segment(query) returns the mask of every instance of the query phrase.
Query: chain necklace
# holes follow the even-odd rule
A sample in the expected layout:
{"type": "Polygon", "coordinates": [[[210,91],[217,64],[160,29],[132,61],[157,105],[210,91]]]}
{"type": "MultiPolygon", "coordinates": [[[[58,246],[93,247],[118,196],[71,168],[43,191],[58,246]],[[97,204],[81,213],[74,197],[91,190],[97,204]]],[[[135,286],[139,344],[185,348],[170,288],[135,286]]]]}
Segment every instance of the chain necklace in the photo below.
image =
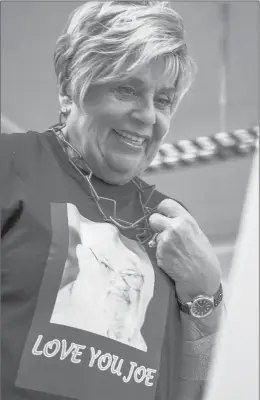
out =
{"type": "Polygon", "coordinates": [[[73,167],[88,184],[91,193],[91,197],[94,201],[105,222],[111,223],[122,230],[127,230],[134,229],[137,231],[136,236],[137,240],[142,244],[149,243],[154,236],[148,222],[150,215],[156,211],[157,207],[152,208],[148,206],[148,204],[155,190],[155,185],[143,187],[136,177],[130,181],[135,185],[138,190],[139,201],[143,212],[143,216],[134,222],[128,222],[117,217],[117,205],[116,200],[110,198],[99,196],[99,195],[94,187],[92,182],[93,172],[84,158],[81,154],[71,143],[66,140],[62,131],[63,125],[57,125],[47,130],[53,132],[55,135],[64,152],[68,155],[67,148],[68,146],[77,156],[68,157],[70,163],[73,167]],[[107,217],[101,205],[102,202],[112,205],[112,216],[107,217]],[[150,191],[148,198],[144,201],[143,196],[145,191],[150,191]],[[84,173],[82,172],[82,168],[77,165],[79,163],[84,164],[84,173]]]}

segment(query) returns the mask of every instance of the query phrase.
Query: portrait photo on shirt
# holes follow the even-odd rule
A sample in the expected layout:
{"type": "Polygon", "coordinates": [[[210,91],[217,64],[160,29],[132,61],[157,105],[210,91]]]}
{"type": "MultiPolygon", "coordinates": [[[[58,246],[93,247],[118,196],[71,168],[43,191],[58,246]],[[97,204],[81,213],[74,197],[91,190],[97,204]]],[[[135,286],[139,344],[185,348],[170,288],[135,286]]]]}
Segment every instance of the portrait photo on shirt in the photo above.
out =
{"type": "MultiPolygon", "coordinates": [[[[37,303],[20,362],[15,385],[19,388],[34,390],[75,399],[84,399],[87,392],[89,400],[102,399],[105,392],[108,399],[122,398],[129,400],[136,398],[147,400],[153,398],[157,389],[158,373],[168,327],[166,320],[168,314],[175,316],[177,305],[172,306],[174,300],[170,291],[170,282],[154,264],[153,255],[145,251],[146,247],[137,241],[124,236],[114,225],[105,222],[95,212],[91,199],[86,205],[69,202],[51,203],[48,221],[52,231],[44,274],[42,278],[37,303]]],[[[170,331],[172,336],[179,340],[178,325],[174,323],[170,331]]],[[[177,369],[178,353],[175,360],[177,369]]]]}
{"type": "Polygon", "coordinates": [[[109,223],[93,222],[82,216],[75,205],[67,203],[67,209],[69,233],[69,245],[68,254],[50,322],[86,331],[112,339],[145,352],[147,351],[147,344],[142,332],[142,327],[144,323],[148,306],[153,296],[155,278],[153,268],[149,258],[141,244],[122,235],[116,227],[109,223]]]}

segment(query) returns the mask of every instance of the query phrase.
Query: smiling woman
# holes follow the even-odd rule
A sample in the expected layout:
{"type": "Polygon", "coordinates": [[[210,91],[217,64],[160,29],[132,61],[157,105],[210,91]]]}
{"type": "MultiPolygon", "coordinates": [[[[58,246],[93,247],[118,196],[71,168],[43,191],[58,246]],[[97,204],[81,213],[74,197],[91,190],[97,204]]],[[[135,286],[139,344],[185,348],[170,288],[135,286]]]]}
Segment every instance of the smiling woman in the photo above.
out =
{"type": "Polygon", "coordinates": [[[57,42],[54,59],[55,69],[60,88],[60,104],[67,109],[66,125],[63,129],[64,136],[68,138],[88,161],[89,167],[95,170],[95,175],[110,183],[123,184],[147,168],[156,154],[163,139],[168,132],[172,114],[191,83],[193,68],[193,64],[187,53],[185,43],[182,34],[183,26],[178,14],[171,9],[154,4],[153,7],[138,6],[133,2],[129,3],[127,12],[125,8],[125,3],[115,2],[113,8],[93,2],[87,3],[71,15],[68,25],[57,42]],[[91,19],[92,14],[96,16],[97,21],[91,19]]]}
{"type": "Polygon", "coordinates": [[[75,145],[88,162],[89,167],[95,171],[95,175],[108,183],[124,184],[147,168],[156,154],[163,139],[168,132],[172,111],[173,101],[167,91],[167,87],[171,82],[170,76],[164,74],[164,63],[162,59],[150,61],[148,66],[139,67],[138,71],[126,81],[96,84],[90,86],[84,99],[83,110],[67,96],[61,97],[61,104],[69,107],[70,112],[66,120],[66,125],[63,129],[64,136],[75,145]]]}
{"type": "Polygon", "coordinates": [[[194,65],[187,52],[182,19],[168,3],[159,1],[88,1],[73,12],[56,44],[54,62],[58,83],[60,107],[59,122],[42,133],[30,132],[2,136],[0,150],[2,229],[2,323],[3,335],[2,354],[5,365],[2,380],[3,398],[15,400],[29,399],[82,399],[169,400],[198,399],[207,376],[219,318],[222,310],[222,289],[219,263],[209,242],[190,213],[175,200],[167,198],[138,177],[150,165],[169,130],[170,121],[193,79],[194,65]],[[34,349],[39,340],[46,344],[44,356],[34,349]],[[53,357],[61,346],[62,357],[53,357]],[[84,352],[91,348],[91,360],[84,352]],[[106,359],[110,369],[103,367],[106,359]],[[119,359],[120,369],[114,367],[119,359]]]}

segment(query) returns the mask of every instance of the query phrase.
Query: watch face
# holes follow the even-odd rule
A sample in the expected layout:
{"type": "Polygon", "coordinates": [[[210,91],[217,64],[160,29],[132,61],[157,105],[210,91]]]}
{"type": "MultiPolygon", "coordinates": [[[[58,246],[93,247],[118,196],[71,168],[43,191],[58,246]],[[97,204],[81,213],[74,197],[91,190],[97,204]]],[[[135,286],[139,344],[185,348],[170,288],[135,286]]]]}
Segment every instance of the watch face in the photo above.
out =
{"type": "Polygon", "coordinates": [[[207,316],[212,312],[214,307],[214,303],[211,299],[203,297],[195,300],[194,301],[191,307],[190,311],[191,315],[192,315],[197,318],[203,318],[207,316]]]}

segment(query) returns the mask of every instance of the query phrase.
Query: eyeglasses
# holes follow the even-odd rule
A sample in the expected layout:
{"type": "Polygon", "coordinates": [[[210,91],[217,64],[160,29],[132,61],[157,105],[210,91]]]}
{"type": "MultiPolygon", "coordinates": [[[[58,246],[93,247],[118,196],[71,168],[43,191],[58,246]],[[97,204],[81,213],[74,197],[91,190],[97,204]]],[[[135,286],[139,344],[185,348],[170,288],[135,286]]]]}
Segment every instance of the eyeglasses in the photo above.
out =
{"type": "Polygon", "coordinates": [[[131,182],[138,188],[138,195],[141,207],[144,215],[134,222],[128,222],[117,217],[117,205],[116,200],[110,198],[99,196],[92,182],[93,173],[88,164],[79,151],[65,139],[62,131],[63,125],[58,124],[50,129],[56,136],[61,146],[67,155],[66,146],[68,146],[76,153],[76,157],[69,157],[69,161],[74,168],[88,184],[91,192],[91,196],[100,212],[103,218],[104,222],[109,222],[123,230],[129,230],[134,229],[137,231],[136,236],[137,239],[142,245],[150,241],[154,234],[151,229],[149,223],[149,218],[157,209],[157,207],[152,208],[148,206],[148,204],[155,190],[155,185],[143,187],[136,177],[131,182]],[[101,203],[111,204],[112,216],[107,217],[101,206],[101,203]],[[81,162],[84,164],[84,171],[86,174],[83,173],[81,169],[77,164],[81,162]],[[149,193],[148,197],[144,200],[145,191],[149,193]]]}
{"type": "Polygon", "coordinates": [[[112,277],[112,279],[116,281],[116,280],[119,275],[122,280],[126,283],[128,287],[137,291],[140,291],[144,283],[144,276],[138,271],[131,270],[121,271],[115,271],[107,260],[100,260],[96,255],[92,248],[90,248],[90,250],[96,259],[99,264],[105,267],[105,268],[109,273],[112,277]]]}

